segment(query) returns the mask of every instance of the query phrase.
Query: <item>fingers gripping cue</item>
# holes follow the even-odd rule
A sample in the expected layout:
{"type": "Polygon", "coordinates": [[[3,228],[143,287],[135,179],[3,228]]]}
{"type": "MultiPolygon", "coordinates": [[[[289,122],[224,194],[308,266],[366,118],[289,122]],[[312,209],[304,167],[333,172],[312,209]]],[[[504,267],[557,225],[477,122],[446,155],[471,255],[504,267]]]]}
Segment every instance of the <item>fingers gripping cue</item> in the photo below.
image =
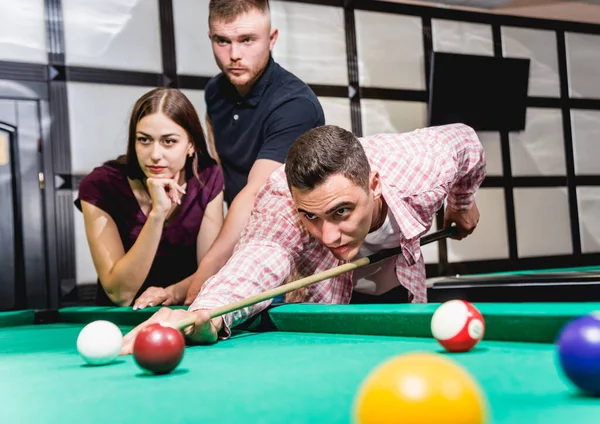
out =
{"type": "MultiPolygon", "coordinates": [[[[210,319],[214,318],[276,297],[339,275],[349,271],[352,271],[367,265],[375,263],[401,253],[403,248],[397,247],[395,248],[387,249],[359,259],[295,281],[250,297],[214,309],[210,311],[210,319]]],[[[432,233],[421,238],[420,242],[421,246],[458,234],[458,229],[455,225],[451,227],[432,233]]],[[[181,320],[173,324],[174,327],[181,329],[194,324],[194,316],[181,320]]]]}

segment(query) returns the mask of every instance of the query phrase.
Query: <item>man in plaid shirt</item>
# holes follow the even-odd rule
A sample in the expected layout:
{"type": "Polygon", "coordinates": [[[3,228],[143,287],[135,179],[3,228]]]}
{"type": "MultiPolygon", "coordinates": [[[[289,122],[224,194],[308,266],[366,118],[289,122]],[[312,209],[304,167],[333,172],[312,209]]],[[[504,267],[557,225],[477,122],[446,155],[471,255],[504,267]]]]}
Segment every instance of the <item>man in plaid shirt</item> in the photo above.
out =
{"type": "Polygon", "coordinates": [[[317,273],[387,248],[402,246],[402,254],[314,284],[293,294],[293,301],[320,303],[350,303],[355,291],[376,298],[399,288],[406,292],[405,301],[419,303],[427,302],[425,267],[420,248],[420,237],[427,233],[438,210],[446,202],[445,225],[456,224],[460,231],[456,239],[463,239],[475,229],[480,218],[474,197],[485,176],[484,150],[474,130],[462,123],[421,129],[405,134],[382,134],[360,139],[339,127],[327,125],[309,131],[297,139],[289,151],[285,165],[273,174],[258,194],[252,214],[230,260],[219,272],[205,283],[196,299],[186,311],[164,308],[126,336],[122,353],[129,353],[138,329],[151,322],[176,321],[192,312],[197,323],[184,331],[190,340],[201,343],[210,343],[229,336],[231,328],[264,310],[271,301],[267,301],[209,320],[208,310],[246,298],[284,284],[291,275],[305,276],[317,273]]]}

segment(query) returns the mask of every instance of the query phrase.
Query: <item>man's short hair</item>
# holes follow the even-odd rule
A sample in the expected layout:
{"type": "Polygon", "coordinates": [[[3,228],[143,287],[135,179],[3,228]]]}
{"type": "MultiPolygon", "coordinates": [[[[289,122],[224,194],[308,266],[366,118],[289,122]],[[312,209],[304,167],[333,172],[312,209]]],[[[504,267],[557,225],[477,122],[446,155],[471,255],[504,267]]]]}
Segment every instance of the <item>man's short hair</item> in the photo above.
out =
{"type": "Polygon", "coordinates": [[[231,22],[241,15],[247,13],[252,10],[255,9],[262,13],[269,11],[269,0],[211,0],[209,3],[209,24],[214,21],[219,21],[227,23],[231,22]]]}
{"type": "Polygon", "coordinates": [[[294,187],[300,190],[312,190],[331,176],[339,174],[350,180],[355,184],[367,190],[369,185],[370,167],[366,154],[359,140],[353,133],[334,125],[325,125],[310,130],[295,140],[287,155],[285,165],[286,178],[290,189],[294,187]]]}

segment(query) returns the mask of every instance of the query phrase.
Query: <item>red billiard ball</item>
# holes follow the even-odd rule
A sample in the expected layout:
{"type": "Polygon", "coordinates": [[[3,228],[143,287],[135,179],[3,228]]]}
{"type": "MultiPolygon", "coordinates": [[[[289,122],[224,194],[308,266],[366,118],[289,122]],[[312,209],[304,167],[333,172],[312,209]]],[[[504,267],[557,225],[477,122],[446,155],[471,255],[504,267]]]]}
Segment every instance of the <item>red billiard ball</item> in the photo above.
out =
{"type": "Polygon", "coordinates": [[[451,300],[440,305],[432,316],[431,323],[431,330],[434,337],[448,352],[465,352],[471,350],[483,337],[485,330],[485,325],[483,316],[477,308],[469,302],[461,300],[451,300]]]}
{"type": "Polygon", "coordinates": [[[137,334],[133,347],[133,355],[134,359],[140,368],[155,374],[167,374],[176,368],[180,362],[183,356],[185,348],[185,340],[182,334],[178,329],[157,323],[145,327],[137,334]]]}

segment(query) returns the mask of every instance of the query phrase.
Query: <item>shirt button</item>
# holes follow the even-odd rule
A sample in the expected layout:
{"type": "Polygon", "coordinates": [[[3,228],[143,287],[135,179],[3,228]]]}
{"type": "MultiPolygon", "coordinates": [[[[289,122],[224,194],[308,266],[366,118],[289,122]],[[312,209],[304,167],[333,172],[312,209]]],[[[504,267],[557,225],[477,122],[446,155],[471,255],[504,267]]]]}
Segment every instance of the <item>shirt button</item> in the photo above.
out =
{"type": "Polygon", "coordinates": [[[239,116],[236,114],[233,116],[234,120],[238,120],[239,116]]]}

